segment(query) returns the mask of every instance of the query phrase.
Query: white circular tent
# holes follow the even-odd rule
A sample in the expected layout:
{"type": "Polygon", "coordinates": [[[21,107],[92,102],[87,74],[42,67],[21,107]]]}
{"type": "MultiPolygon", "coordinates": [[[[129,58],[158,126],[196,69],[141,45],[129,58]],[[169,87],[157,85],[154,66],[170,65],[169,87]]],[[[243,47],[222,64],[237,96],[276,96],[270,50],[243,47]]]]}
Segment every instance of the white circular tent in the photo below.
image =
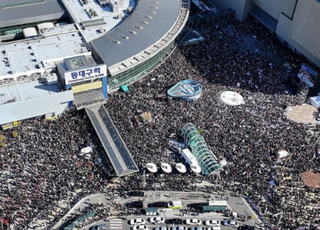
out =
{"type": "Polygon", "coordinates": [[[220,99],[225,103],[229,105],[236,106],[234,105],[239,105],[244,103],[244,99],[239,93],[232,91],[225,91],[220,95],[220,99]]]}
{"type": "Polygon", "coordinates": [[[191,164],[190,167],[192,171],[196,173],[200,173],[201,171],[201,167],[197,164],[191,164]]]}
{"type": "Polygon", "coordinates": [[[172,169],[171,165],[170,165],[167,163],[161,163],[161,168],[164,172],[169,173],[173,172],[172,171],[172,169]]]}
{"type": "Polygon", "coordinates": [[[187,169],[185,165],[181,163],[177,163],[175,167],[177,170],[178,171],[181,173],[186,173],[187,169]]]}
{"type": "Polygon", "coordinates": [[[154,173],[156,173],[158,171],[157,166],[153,163],[150,163],[146,164],[146,166],[149,171],[149,172],[154,173]]]}

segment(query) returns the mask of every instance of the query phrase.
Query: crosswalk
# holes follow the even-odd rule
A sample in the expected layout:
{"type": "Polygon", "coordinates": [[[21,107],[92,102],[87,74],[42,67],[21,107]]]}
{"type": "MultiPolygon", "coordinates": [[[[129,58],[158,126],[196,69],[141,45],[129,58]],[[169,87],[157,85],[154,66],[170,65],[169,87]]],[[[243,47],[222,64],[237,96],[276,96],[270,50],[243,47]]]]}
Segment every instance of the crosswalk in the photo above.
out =
{"type": "Polygon", "coordinates": [[[122,230],[122,221],[124,220],[120,219],[110,219],[110,230],[122,230]]]}

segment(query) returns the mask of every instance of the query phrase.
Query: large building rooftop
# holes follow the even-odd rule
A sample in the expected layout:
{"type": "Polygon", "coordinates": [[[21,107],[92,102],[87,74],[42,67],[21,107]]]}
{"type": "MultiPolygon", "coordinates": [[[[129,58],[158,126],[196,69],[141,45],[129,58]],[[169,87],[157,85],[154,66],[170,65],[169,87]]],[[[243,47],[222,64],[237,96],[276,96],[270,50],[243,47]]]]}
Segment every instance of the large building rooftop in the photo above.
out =
{"type": "Polygon", "coordinates": [[[53,36],[51,36],[44,39],[37,39],[25,40],[21,42],[7,43],[0,43],[0,76],[3,78],[9,78],[24,75],[29,75],[35,73],[43,73],[46,69],[55,68],[55,61],[62,60],[66,57],[70,57],[82,54],[90,53],[84,43],[81,36],[76,32],[73,33],[64,34],[53,36]]]}
{"type": "Polygon", "coordinates": [[[140,0],[136,8],[128,20],[108,33],[99,38],[95,39],[91,43],[94,49],[99,55],[103,62],[110,66],[123,62],[130,58],[131,58],[153,46],[156,43],[166,36],[173,27],[178,19],[181,12],[182,0],[166,0],[158,1],[140,0]]]}
{"type": "Polygon", "coordinates": [[[0,28],[20,25],[22,24],[35,23],[43,21],[56,20],[61,18],[65,16],[65,10],[60,0],[0,0],[0,28]]]}

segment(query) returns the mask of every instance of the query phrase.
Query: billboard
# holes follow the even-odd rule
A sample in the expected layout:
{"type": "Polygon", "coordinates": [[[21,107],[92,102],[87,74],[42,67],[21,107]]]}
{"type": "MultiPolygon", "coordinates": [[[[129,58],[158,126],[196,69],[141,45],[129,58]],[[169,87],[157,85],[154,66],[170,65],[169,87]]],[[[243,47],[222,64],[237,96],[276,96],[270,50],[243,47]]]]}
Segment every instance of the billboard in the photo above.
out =
{"type": "Polygon", "coordinates": [[[90,80],[94,80],[94,79],[103,77],[107,76],[107,67],[104,63],[103,65],[101,65],[90,67],[83,68],[75,70],[70,70],[72,71],[65,72],[65,83],[66,85],[76,83],[83,81],[90,80]]]}
{"type": "Polygon", "coordinates": [[[301,80],[303,82],[308,86],[312,88],[314,84],[313,84],[318,74],[308,66],[304,63],[303,63],[300,69],[298,76],[301,80]]]}

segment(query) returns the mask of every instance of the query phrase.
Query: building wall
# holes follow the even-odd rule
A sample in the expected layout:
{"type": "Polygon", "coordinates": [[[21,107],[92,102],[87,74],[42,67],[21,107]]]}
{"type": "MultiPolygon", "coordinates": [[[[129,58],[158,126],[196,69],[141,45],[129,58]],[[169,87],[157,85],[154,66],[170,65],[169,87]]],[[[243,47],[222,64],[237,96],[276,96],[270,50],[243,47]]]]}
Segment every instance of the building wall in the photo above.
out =
{"type": "Polygon", "coordinates": [[[227,9],[231,8],[235,10],[236,12],[236,18],[241,21],[245,20],[251,10],[252,6],[252,0],[209,0],[220,9],[227,9]]]}
{"type": "Polygon", "coordinates": [[[319,26],[320,18],[320,3],[314,0],[300,0],[297,5],[293,20],[288,19],[283,15],[280,16],[276,32],[281,37],[301,53],[309,59],[318,66],[320,66],[320,24],[319,26]]]}
{"type": "Polygon", "coordinates": [[[297,0],[252,0],[252,2],[268,13],[270,15],[277,20],[279,19],[281,12],[282,12],[289,17],[291,17],[294,10],[294,7],[297,0]]]}
{"type": "Polygon", "coordinates": [[[320,67],[320,2],[316,0],[211,0],[219,9],[233,8],[236,12],[237,19],[241,21],[247,18],[254,5],[256,5],[278,21],[276,33],[283,39],[315,64],[320,67]]]}

